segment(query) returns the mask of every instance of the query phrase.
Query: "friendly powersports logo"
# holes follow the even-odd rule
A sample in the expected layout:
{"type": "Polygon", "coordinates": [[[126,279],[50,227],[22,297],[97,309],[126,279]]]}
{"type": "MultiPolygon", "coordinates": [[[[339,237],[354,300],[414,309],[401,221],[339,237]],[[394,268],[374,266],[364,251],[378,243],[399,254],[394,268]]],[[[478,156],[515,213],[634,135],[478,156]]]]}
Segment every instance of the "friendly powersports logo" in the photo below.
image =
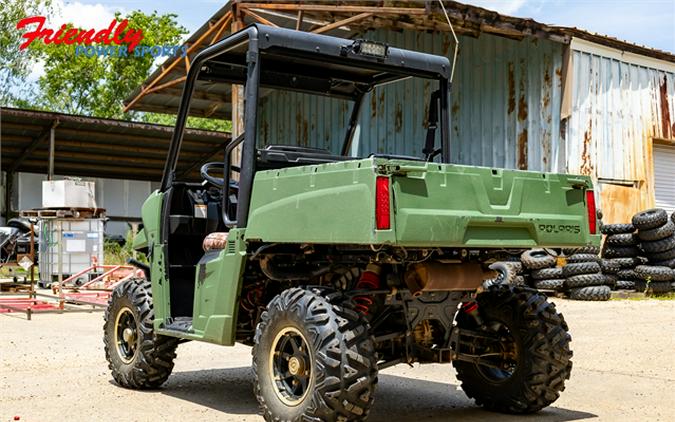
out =
{"type": "Polygon", "coordinates": [[[154,57],[165,56],[175,56],[186,57],[188,47],[173,45],[154,46],[140,45],[144,38],[143,30],[131,28],[127,19],[120,21],[113,19],[107,28],[99,29],[87,29],[75,28],[64,23],[57,29],[45,28],[46,20],[45,16],[32,16],[21,19],[15,27],[20,30],[26,29],[22,36],[26,40],[19,46],[20,50],[26,49],[35,41],[40,41],[47,45],[51,44],[69,46],[75,45],[74,56],[137,57],[150,56],[154,57]]]}

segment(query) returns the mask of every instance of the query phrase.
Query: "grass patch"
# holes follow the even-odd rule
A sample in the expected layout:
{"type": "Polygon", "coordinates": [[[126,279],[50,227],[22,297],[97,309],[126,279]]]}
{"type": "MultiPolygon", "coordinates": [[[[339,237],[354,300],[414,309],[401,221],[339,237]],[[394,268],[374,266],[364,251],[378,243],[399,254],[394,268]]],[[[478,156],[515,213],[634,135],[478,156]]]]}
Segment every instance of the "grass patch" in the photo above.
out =
{"type": "Polygon", "coordinates": [[[624,298],[620,297],[614,297],[610,300],[621,301],[626,301],[624,300],[633,301],[658,300],[667,301],[671,300],[675,300],[675,292],[666,293],[655,295],[639,295],[629,296],[624,298]]]}
{"type": "MultiPolygon", "coordinates": [[[[132,242],[131,233],[130,230],[127,234],[125,242],[123,245],[113,241],[105,241],[104,246],[104,263],[107,265],[113,265],[126,264],[129,259],[134,257],[134,251],[132,247],[132,242]]],[[[144,253],[136,252],[136,258],[139,262],[148,263],[147,258],[144,253]]]]}

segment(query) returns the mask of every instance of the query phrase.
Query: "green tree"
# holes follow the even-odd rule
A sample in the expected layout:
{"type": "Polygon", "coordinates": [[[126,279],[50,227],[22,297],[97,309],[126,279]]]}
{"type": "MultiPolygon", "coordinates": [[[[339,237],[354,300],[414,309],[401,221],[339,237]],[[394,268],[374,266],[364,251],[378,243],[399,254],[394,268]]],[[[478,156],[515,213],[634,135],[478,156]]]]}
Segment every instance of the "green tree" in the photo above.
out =
{"type": "MultiPolygon", "coordinates": [[[[192,116],[187,118],[187,127],[192,128],[197,128],[207,130],[220,131],[224,131],[228,132],[232,130],[231,121],[212,118],[205,118],[192,116]]],[[[175,125],[176,117],[175,115],[171,115],[156,113],[143,113],[141,118],[144,122],[167,125],[171,126],[175,125]]]]}
{"type": "MultiPolygon", "coordinates": [[[[131,52],[128,57],[120,56],[88,56],[84,54],[75,55],[75,46],[34,43],[32,47],[39,51],[45,63],[45,74],[38,79],[38,86],[41,94],[36,106],[44,109],[109,118],[129,118],[137,116],[123,112],[123,99],[148,77],[155,58],[151,55],[137,56],[131,52]]],[[[184,27],[178,25],[175,14],[158,15],[157,12],[146,14],[140,11],[134,11],[125,16],[116,15],[117,20],[128,19],[128,28],[142,29],[144,37],[142,43],[135,48],[140,49],[144,46],[180,45],[181,37],[188,32],[184,27]]]]}
{"type": "Polygon", "coordinates": [[[38,52],[31,50],[18,50],[21,32],[16,29],[17,22],[24,17],[41,13],[48,13],[51,7],[51,0],[8,0],[1,3],[0,10],[0,106],[14,105],[21,100],[16,94],[22,91],[25,97],[27,91],[31,91],[26,80],[30,72],[30,65],[35,62],[38,52]]]}
{"type": "MultiPolygon", "coordinates": [[[[124,112],[123,100],[137,87],[147,79],[154,64],[157,59],[149,54],[138,56],[130,52],[128,57],[75,54],[75,45],[53,44],[46,45],[42,42],[34,42],[25,51],[29,51],[33,60],[42,60],[44,64],[44,73],[37,81],[36,92],[24,90],[27,94],[11,100],[15,106],[107,118],[144,121],[150,123],[174,125],[176,116],[153,113],[124,112]]],[[[128,28],[142,29],[144,38],[141,44],[135,48],[140,51],[145,46],[180,46],[182,37],[187,33],[186,29],[177,23],[175,14],[147,14],[140,11],[133,11],[125,16],[116,15],[117,21],[128,19],[128,28]]],[[[229,131],[231,126],[229,121],[191,117],[188,121],[188,127],[212,130],[229,131]]],[[[20,34],[14,33],[12,40],[13,45],[18,45],[20,34]]],[[[158,60],[163,61],[167,56],[162,56],[158,60]]]]}

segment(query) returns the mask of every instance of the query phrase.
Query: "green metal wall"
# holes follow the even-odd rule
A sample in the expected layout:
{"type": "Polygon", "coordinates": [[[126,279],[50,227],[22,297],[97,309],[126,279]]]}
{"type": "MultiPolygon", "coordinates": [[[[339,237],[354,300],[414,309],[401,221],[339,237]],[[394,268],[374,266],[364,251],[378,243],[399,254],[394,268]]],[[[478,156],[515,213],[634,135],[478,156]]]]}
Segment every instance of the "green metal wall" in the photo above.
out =
{"type": "MultiPolygon", "coordinates": [[[[558,156],[560,127],[561,72],[563,45],[542,39],[513,40],[483,34],[480,38],[460,37],[461,48],[451,97],[452,123],[452,161],[464,164],[551,171],[558,171],[564,160],[558,156]]],[[[365,156],[371,152],[404,154],[420,156],[425,137],[428,114],[428,97],[435,83],[418,80],[408,80],[377,89],[367,97],[360,118],[358,155],[365,156]]],[[[264,96],[261,102],[261,138],[263,144],[295,144],[325,148],[338,152],[351,109],[351,103],[288,92],[274,92],[264,96]]],[[[394,46],[438,54],[451,55],[453,45],[449,34],[408,31],[399,32],[379,30],[364,34],[365,38],[382,41],[394,46]]]]}

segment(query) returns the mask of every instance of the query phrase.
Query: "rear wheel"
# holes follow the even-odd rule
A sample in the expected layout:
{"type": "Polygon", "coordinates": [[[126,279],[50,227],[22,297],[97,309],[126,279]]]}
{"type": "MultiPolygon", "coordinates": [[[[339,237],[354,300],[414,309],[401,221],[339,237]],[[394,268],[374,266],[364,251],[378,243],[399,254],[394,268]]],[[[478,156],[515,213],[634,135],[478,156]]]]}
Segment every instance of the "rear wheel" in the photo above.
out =
{"type": "Polygon", "coordinates": [[[157,388],[166,381],[172,371],[178,339],[154,334],[153,324],[154,314],[153,308],[150,282],[143,279],[132,279],[120,284],[113,292],[104,315],[104,349],[113,378],[121,387],[140,389],[157,388]]]}
{"type": "Polygon", "coordinates": [[[268,305],[257,328],[253,350],[253,367],[255,375],[255,393],[267,421],[286,421],[317,420],[328,421],[365,419],[373,402],[373,395],[377,379],[377,363],[372,336],[364,319],[352,309],[351,303],[338,293],[321,294],[317,291],[291,288],[276,296],[268,305]]]}
{"type": "Polygon", "coordinates": [[[510,413],[530,413],[535,412],[553,403],[564,389],[564,383],[570,376],[572,364],[570,360],[572,355],[569,346],[570,339],[567,326],[561,314],[557,313],[554,304],[548,302],[546,296],[530,289],[505,286],[496,287],[477,296],[478,308],[483,325],[479,327],[475,320],[462,313],[458,314],[457,323],[461,329],[488,331],[489,337],[499,336],[502,342],[474,342],[468,353],[483,356],[485,364],[461,361],[452,361],[464,392],[479,405],[491,410],[510,413]]]}

